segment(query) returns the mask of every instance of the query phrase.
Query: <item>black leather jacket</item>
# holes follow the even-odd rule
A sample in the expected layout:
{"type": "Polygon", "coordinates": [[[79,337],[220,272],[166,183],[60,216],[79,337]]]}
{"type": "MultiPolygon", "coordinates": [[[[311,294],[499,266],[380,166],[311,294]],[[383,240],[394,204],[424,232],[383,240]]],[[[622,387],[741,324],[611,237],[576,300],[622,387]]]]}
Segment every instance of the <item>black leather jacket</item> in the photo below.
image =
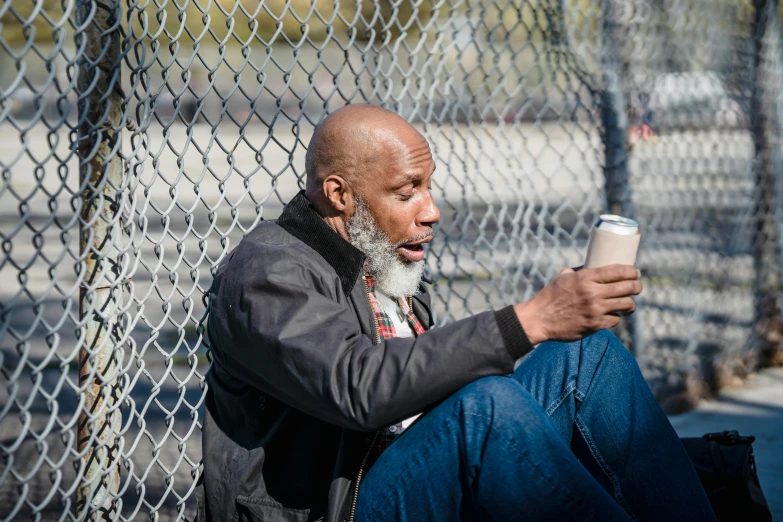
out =
{"type": "MultiPolygon", "coordinates": [[[[204,474],[196,491],[200,520],[326,521],[339,522],[351,520],[359,470],[372,465],[366,459],[375,431],[430,408],[469,383],[484,376],[511,374],[514,362],[531,347],[511,307],[482,313],[427,332],[417,337],[377,341],[376,327],[361,274],[364,255],[327,226],[301,192],[289,203],[277,222],[261,222],[222,262],[209,293],[208,333],[214,361],[207,378],[206,413],[203,430],[204,474]]],[[[421,284],[422,293],[413,298],[413,310],[426,329],[433,326],[429,295],[421,284]]]]}

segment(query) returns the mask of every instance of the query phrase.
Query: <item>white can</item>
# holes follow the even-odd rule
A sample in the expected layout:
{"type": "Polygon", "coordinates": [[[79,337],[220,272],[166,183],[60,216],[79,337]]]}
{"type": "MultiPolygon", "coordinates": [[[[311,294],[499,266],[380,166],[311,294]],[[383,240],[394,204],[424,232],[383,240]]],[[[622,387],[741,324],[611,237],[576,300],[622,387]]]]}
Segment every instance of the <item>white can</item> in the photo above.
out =
{"type": "Polygon", "coordinates": [[[615,264],[634,265],[635,263],[641,236],[638,222],[631,219],[617,215],[605,214],[600,216],[592,229],[586,257],[584,264],[585,268],[595,268],[615,264]]]}

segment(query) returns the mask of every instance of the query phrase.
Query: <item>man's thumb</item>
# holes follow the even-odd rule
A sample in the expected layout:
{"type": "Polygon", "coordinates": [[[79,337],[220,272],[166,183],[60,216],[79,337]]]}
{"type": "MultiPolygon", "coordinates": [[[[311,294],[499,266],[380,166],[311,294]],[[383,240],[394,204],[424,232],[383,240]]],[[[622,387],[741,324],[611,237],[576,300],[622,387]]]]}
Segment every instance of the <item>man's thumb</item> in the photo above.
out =
{"type": "Polygon", "coordinates": [[[575,271],[574,269],[570,268],[566,268],[562,270],[561,270],[558,275],[559,276],[569,273],[574,273],[575,271]]]}

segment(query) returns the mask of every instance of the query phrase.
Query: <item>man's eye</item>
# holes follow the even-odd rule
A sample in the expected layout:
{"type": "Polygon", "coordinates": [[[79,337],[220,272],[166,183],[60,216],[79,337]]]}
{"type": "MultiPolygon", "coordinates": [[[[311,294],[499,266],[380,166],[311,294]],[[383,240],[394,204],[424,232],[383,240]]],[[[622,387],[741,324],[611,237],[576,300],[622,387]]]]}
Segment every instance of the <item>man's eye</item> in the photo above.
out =
{"type": "Polygon", "coordinates": [[[397,194],[398,198],[402,201],[406,201],[410,200],[413,196],[412,194],[397,194]]]}

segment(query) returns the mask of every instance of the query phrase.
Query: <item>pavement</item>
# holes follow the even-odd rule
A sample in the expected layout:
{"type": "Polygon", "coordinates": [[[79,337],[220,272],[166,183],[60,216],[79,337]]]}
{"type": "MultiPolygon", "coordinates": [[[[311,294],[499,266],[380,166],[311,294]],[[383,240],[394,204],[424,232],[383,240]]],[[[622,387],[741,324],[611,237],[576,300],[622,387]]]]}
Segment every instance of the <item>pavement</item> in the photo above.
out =
{"type": "Polygon", "coordinates": [[[741,435],[753,435],[757,438],[753,445],[760,482],[773,515],[773,522],[783,522],[783,368],[770,368],[753,375],[740,387],[723,390],[715,400],[702,401],[695,410],[683,414],[670,416],[670,421],[680,436],[685,437],[702,435],[706,433],[734,429],[738,430],[741,435]]]}

